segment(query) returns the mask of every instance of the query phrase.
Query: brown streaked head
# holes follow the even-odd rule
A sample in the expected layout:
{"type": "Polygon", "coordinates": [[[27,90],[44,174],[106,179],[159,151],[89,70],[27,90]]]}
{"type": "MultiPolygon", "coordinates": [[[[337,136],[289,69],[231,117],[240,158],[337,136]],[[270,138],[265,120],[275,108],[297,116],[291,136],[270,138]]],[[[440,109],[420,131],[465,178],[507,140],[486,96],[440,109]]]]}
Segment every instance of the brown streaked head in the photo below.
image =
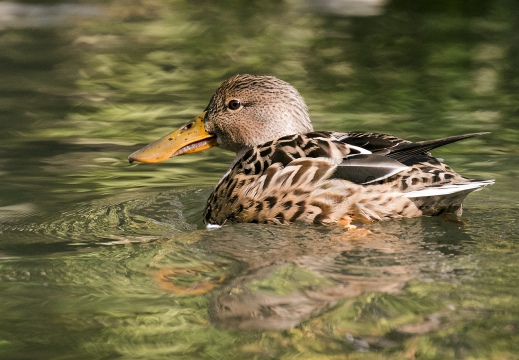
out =
{"type": "Polygon", "coordinates": [[[205,111],[199,116],[180,128],[130,155],[130,162],[136,161],[152,163],[163,161],[170,157],[201,151],[217,145],[225,149],[237,152],[288,135],[305,133],[313,131],[305,102],[296,89],[286,82],[271,76],[246,75],[236,75],[223,82],[212,97],[205,111]]]}

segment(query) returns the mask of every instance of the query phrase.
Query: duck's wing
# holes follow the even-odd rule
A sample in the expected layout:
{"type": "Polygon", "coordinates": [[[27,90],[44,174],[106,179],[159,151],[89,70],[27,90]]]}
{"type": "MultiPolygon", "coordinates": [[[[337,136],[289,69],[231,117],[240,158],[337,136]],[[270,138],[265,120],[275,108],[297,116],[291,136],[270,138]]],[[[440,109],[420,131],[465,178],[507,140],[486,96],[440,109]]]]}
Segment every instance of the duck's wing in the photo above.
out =
{"type": "Polygon", "coordinates": [[[412,142],[392,135],[386,134],[358,131],[352,131],[354,132],[342,133],[332,133],[339,141],[349,145],[359,147],[371,152],[379,152],[383,155],[392,151],[391,150],[403,145],[412,144],[412,142]]]}
{"type": "Polygon", "coordinates": [[[465,134],[432,140],[421,141],[413,143],[402,143],[393,148],[391,148],[387,156],[406,164],[412,165],[416,160],[421,161],[420,159],[425,155],[429,155],[429,152],[434,149],[454,142],[487,134],[489,132],[480,132],[478,133],[465,134]]]}
{"type": "Polygon", "coordinates": [[[413,142],[390,135],[364,132],[353,132],[335,135],[340,142],[344,143],[353,148],[365,150],[360,154],[353,154],[344,158],[343,162],[339,165],[333,177],[340,178],[351,181],[358,184],[367,184],[382,180],[402,171],[413,165],[426,162],[433,163],[439,163],[438,159],[432,157],[429,153],[432,149],[458,141],[465,139],[487,134],[486,132],[474,133],[455,136],[432,140],[413,142]]]}
{"type": "Polygon", "coordinates": [[[336,169],[331,178],[338,178],[350,181],[357,184],[370,184],[387,178],[404,170],[410,168],[398,161],[386,156],[374,154],[360,154],[348,156],[343,159],[342,163],[338,164],[336,169]]]}
{"type": "Polygon", "coordinates": [[[417,161],[423,161],[423,155],[430,156],[429,152],[434,149],[451,143],[470,138],[488,134],[488,132],[482,132],[459,135],[438,139],[415,142],[402,139],[392,135],[356,131],[354,132],[345,133],[338,137],[338,140],[349,145],[360,147],[369,151],[375,154],[386,156],[403,163],[410,162],[409,166],[413,164],[413,158],[418,157],[417,161]]]}

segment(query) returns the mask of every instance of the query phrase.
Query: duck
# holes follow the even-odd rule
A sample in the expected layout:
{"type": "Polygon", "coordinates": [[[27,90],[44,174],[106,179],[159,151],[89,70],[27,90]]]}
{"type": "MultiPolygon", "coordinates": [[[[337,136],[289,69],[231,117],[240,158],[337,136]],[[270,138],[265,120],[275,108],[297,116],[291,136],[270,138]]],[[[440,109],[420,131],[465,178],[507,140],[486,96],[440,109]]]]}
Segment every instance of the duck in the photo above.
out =
{"type": "Polygon", "coordinates": [[[215,146],[237,153],[235,158],[208,198],[203,215],[207,227],[243,223],[254,223],[287,225],[294,223],[352,226],[375,221],[445,214],[461,216],[463,201],[468,194],[492,184],[495,180],[476,180],[463,177],[429,152],[434,149],[458,141],[488,134],[481,132],[458,135],[438,139],[413,142],[388,134],[360,131],[314,131],[305,100],[293,86],[277,77],[239,74],[224,81],[214,94],[203,112],[179,128],[131,154],[129,162],[158,163],[173,157],[200,152],[215,146]]]}

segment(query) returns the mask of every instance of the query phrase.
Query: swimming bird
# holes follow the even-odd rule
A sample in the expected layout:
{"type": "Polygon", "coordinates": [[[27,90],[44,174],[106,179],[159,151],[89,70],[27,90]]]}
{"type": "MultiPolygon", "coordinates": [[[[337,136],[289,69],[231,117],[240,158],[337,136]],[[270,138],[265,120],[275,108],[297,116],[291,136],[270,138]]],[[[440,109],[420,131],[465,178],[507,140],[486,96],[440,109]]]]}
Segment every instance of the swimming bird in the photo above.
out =
{"type": "Polygon", "coordinates": [[[435,148],[461,140],[487,134],[483,132],[452,136],[440,139],[412,142],[392,135],[358,131],[346,132],[314,131],[304,99],[295,88],[288,83],[273,76],[257,76],[245,74],[232,76],[218,88],[203,113],[180,128],[128,156],[130,162],[157,163],[172,157],[201,151],[217,146],[235,152],[236,157],[209,197],[204,212],[205,222],[209,225],[222,225],[240,222],[282,224],[298,222],[326,225],[340,224],[348,227],[351,223],[449,213],[461,216],[463,199],[471,192],[492,184],[494,180],[473,180],[463,177],[429,152],[435,148]]]}

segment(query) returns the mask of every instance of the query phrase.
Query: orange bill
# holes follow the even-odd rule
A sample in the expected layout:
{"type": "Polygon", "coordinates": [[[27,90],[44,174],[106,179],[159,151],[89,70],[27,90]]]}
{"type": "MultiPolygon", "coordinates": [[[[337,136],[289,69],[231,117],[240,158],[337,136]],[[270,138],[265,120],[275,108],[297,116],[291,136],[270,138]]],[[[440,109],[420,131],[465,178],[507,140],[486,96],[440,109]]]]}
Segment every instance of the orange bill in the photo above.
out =
{"type": "Polygon", "coordinates": [[[203,151],[218,145],[216,140],[216,136],[207,132],[204,126],[204,122],[206,113],[204,112],[192,120],[182,127],[131,154],[128,159],[132,164],[134,161],[146,163],[154,163],[161,162],[171,157],[203,151]]]}

